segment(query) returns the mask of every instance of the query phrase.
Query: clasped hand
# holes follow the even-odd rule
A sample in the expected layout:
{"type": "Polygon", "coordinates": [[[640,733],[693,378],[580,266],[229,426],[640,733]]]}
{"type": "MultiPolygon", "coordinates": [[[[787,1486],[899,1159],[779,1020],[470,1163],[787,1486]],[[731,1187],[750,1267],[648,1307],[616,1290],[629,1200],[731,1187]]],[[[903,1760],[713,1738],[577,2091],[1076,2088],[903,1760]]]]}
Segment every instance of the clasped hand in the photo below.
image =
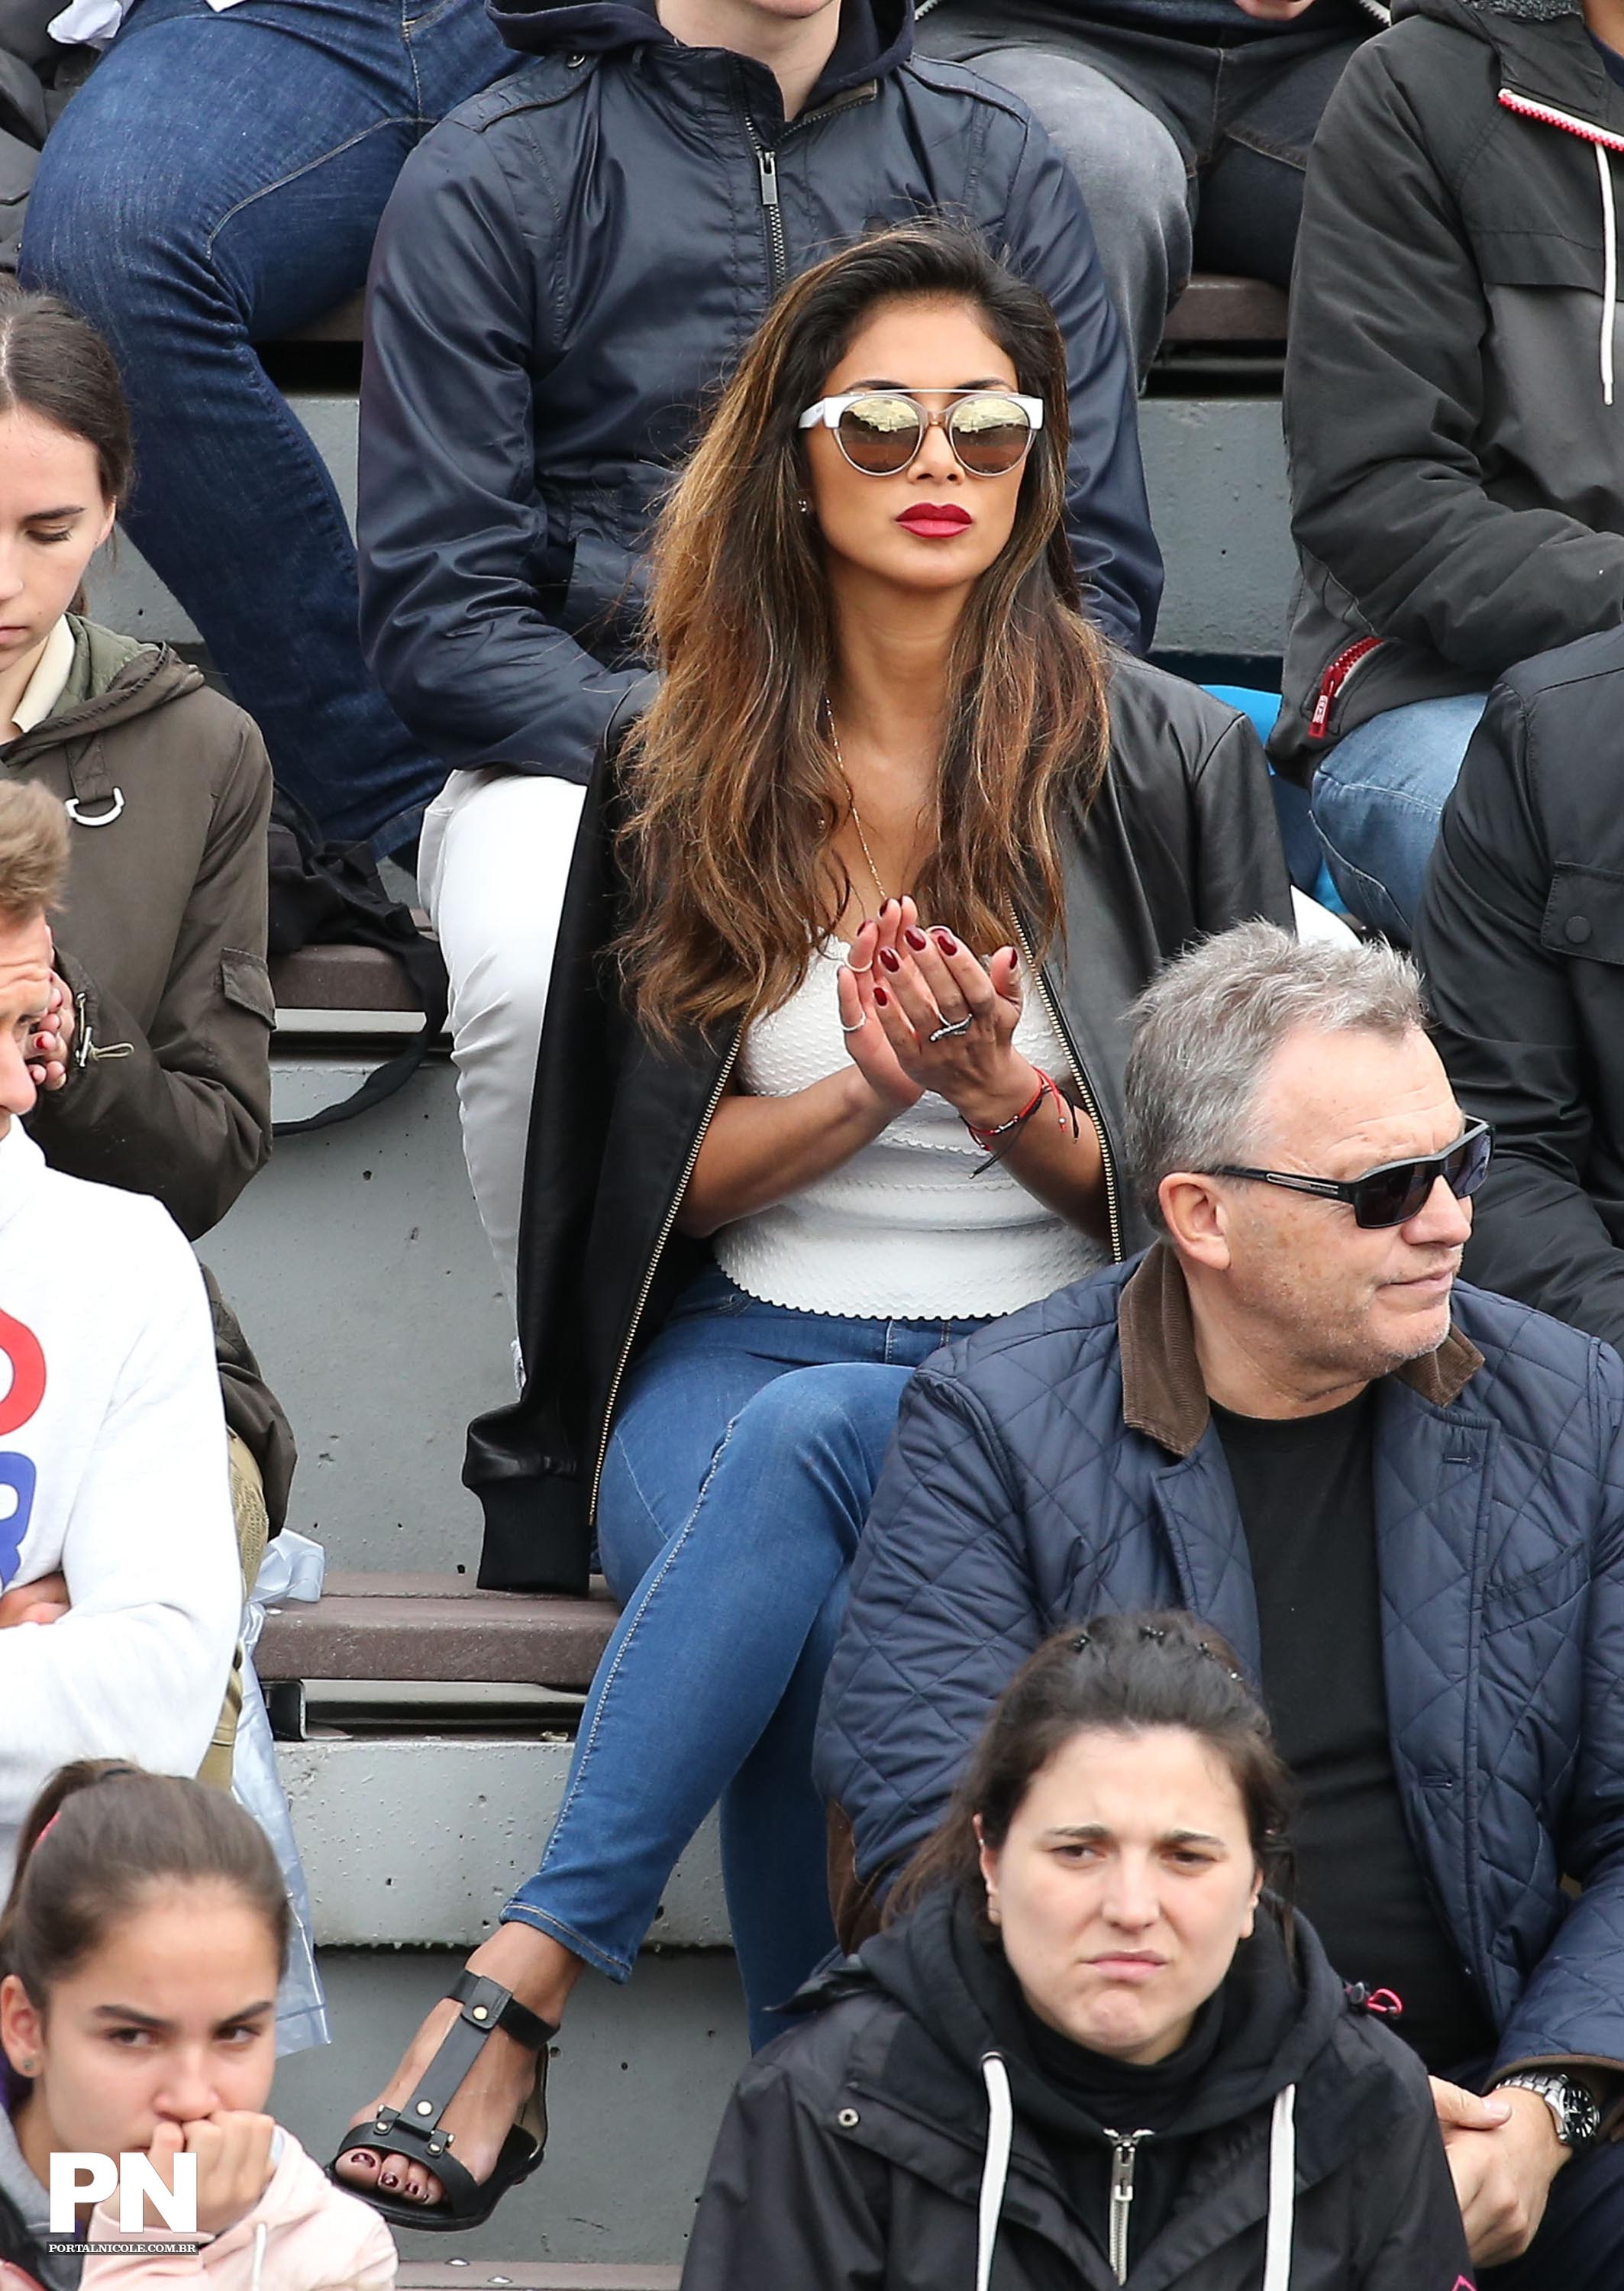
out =
{"type": "Polygon", "coordinates": [[[69,1613],[72,1605],[65,1576],[58,1572],[36,1580],[27,1585],[11,1589],[0,1596],[0,1629],[27,1623],[50,1624],[69,1613]]]}
{"type": "Polygon", "coordinates": [[[1538,2231],[1556,2174],[1571,2158],[1557,2136],[1552,2114],[1542,2096],[1523,2087],[1497,2091],[1481,2097],[1435,2077],[1430,2079],[1436,2113],[1473,2262],[1481,2266],[1499,2264],[1522,2255],[1538,2231]]]}
{"type": "Polygon", "coordinates": [[[1038,1087],[1038,1073],[1012,1044],[1023,1001],[1016,949],[1006,945],[985,964],[946,929],[921,928],[914,901],[887,900],[878,920],[863,923],[837,980],[840,1013],[849,1056],[878,1099],[893,1112],[901,1112],[929,1090],[945,1098],[968,1124],[991,1129],[1017,1115],[1038,1087]],[[932,1041],[934,1033],[969,1019],[965,1031],[932,1041]]]}
{"type": "Polygon", "coordinates": [[[181,2153],[194,2154],[197,2158],[197,2223],[199,2234],[213,2236],[227,2231],[259,2203],[272,2175],[271,2148],[277,2127],[270,2116],[246,2110],[221,2110],[183,2125],[166,2120],[157,2126],[148,2154],[166,2187],[174,2187],[174,2159],[181,2153]]]}

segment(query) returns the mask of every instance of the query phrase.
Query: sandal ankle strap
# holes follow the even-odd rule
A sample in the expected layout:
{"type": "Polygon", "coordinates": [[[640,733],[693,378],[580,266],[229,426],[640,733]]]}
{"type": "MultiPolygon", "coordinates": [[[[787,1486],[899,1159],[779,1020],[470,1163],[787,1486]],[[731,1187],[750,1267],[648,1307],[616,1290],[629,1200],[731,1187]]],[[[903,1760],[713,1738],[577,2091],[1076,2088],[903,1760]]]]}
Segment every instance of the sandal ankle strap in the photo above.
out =
{"type": "Polygon", "coordinates": [[[451,1985],[446,1994],[462,2006],[461,2019],[483,2030],[497,2028],[528,2050],[542,2054],[557,2031],[556,2025],[548,2023],[517,1999],[511,1990],[486,1976],[464,1970],[451,1985]]]}

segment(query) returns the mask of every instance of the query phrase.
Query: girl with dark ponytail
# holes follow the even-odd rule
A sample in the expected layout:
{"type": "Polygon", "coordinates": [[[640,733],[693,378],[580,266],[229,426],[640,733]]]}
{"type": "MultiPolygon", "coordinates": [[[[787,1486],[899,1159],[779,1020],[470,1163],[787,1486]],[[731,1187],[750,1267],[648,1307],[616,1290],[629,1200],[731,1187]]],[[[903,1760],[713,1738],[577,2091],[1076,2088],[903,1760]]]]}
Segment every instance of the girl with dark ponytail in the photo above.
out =
{"type": "MultiPolygon", "coordinates": [[[[194,1781],[153,1774],[120,1762],[84,1760],[60,1769],[29,1810],[0,1933],[0,2254],[51,2291],[136,2291],[155,2259],[64,2250],[47,2238],[51,2156],[55,2152],[147,2153],[171,2186],[177,2155],[197,2158],[201,2272],[208,2291],[390,2291],[397,2261],[390,2238],[374,2214],[334,2187],[266,2112],[276,2062],[276,1993],[289,1941],[290,1913],[277,1861],[257,1824],[227,1793],[194,1781]]],[[[81,2218],[77,2239],[97,2243],[127,2239],[111,2210],[81,2218]]]]}
{"type": "Polygon", "coordinates": [[[1470,2291],[1464,2233],[1422,2064],[1371,2013],[1382,2001],[1343,1990],[1310,1930],[1287,1909],[1290,1785],[1258,1701],[1225,1640],[1186,1614],[1102,1617],[1039,1648],[996,1706],[948,1819],[894,1891],[888,1928],[796,2000],[806,2018],[745,2073],[725,2121],[690,2243],[682,2291],[1031,2291],[1154,2281],[1159,2291],[1470,2291]]]}

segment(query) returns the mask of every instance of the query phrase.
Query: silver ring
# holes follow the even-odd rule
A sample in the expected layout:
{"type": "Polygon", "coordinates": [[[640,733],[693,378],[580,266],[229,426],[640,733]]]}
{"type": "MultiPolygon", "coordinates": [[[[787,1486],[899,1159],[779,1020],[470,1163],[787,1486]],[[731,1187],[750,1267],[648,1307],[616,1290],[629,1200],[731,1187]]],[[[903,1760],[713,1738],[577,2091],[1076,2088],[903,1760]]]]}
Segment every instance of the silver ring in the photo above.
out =
{"type": "Polygon", "coordinates": [[[845,967],[858,975],[865,975],[873,969],[874,960],[872,954],[869,962],[861,966],[856,965],[847,959],[845,967]]]}
{"type": "Polygon", "coordinates": [[[848,1036],[863,1030],[868,1022],[866,1016],[854,1025],[848,1025],[844,1021],[840,1022],[841,1033],[848,1036]]]}
{"type": "Polygon", "coordinates": [[[947,1039],[961,1037],[969,1031],[974,1022],[974,1013],[967,1013],[961,1020],[950,1024],[945,1023],[927,1037],[928,1043],[934,1044],[947,1039]]]}

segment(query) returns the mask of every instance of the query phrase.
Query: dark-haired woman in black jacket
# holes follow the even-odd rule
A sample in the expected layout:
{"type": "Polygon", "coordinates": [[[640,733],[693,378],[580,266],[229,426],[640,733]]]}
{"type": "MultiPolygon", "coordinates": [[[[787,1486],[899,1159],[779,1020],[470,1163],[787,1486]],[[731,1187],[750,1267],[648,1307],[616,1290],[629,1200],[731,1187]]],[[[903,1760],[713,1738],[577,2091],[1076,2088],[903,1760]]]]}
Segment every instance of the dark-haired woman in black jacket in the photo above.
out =
{"type": "Polygon", "coordinates": [[[682,2291],[988,2291],[1144,2286],[1144,2291],[1471,2291],[1464,2233],[1422,2065],[1333,1974],[1314,1936],[1263,1890],[1283,1860],[1290,1783],[1227,1645],[1187,1616],[1106,1617],[1040,1648],[1001,1698],[949,1821],[897,1890],[897,1920],[800,1999],[811,2016],[748,2070],[724,2122],[688,2251],[682,2291]]]}

